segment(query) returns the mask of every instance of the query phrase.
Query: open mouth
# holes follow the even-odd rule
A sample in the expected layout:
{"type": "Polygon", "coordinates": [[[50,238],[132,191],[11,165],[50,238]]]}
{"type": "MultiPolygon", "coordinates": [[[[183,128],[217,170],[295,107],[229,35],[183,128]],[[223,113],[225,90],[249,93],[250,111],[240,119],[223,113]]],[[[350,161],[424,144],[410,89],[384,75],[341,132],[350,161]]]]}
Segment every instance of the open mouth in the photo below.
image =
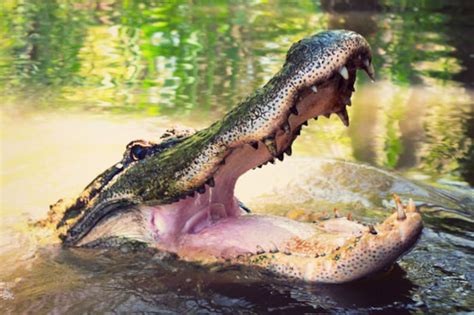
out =
{"type": "MultiPolygon", "coordinates": [[[[369,52],[361,51],[348,56],[343,66],[328,74],[326,79],[311,84],[295,91],[287,111],[281,114],[282,119],[274,119],[270,126],[265,127],[271,131],[267,133],[259,133],[260,140],[244,140],[230,148],[226,150],[224,157],[217,161],[210,175],[200,180],[205,183],[181,197],[179,201],[163,205],[153,205],[149,209],[149,225],[157,242],[165,244],[167,249],[171,247],[179,247],[179,241],[184,234],[197,234],[211,227],[223,223],[223,219],[238,218],[244,213],[242,205],[234,195],[235,184],[240,176],[249,170],[278,160],[283,161],[285,155],[292,155],[291,147],[294,140],[300,135],[302,127],[307,124],[308,119],[316,119],[320,116],[328,117],[332,114],[336,114],[345,126],[349,126],[349,118],[346,107],[351,105],[351,96],[354,91],[357,70],[362,69],[366,71],[370,78],[375,78],[369,52]]],[[[254,252],[258,251],[257,246],[252,245],[241,250],[254,252]]],[[[270,231],[273,225],[269,223],[265,230],[270,231]]]]}
{"type": "Polygon", "coordinates": [[[223,119],[200,131],[180,137],[176,135],[158,144],[141,141],[132,142],[127,149],[121,162],[98,176],[66,212],[58,227],[71,220],[76,220],[62,237],[64,244],[93,247],[112,237],[139,240],[162,250],[173,252],[183,259],[202,262],[227,261],[258,266],[281,274],[311,281],[344,282],[363,277],[392,263],[415,243],[422,228],[421,218],[413,203],[404,206],[396,199],[397,211],[376,227],[367,227],[348,218],[337,218],[318,223],[304,223],[270,215],[246,214],[246,210],[234,195],[235,184],[240,176],[251,169],[283,159],[285,155],[291,155],[291,146],[308,120],[336,114],[345,126],[350,125],[346,106],[350,106],[357,70],[362,68],[372,80],[374,76],[369,46],[363,37],[353,32],[341,31],[328,31],[302,40],[290,47],[284,67],[267,84],[228,113],[223,119]]]}

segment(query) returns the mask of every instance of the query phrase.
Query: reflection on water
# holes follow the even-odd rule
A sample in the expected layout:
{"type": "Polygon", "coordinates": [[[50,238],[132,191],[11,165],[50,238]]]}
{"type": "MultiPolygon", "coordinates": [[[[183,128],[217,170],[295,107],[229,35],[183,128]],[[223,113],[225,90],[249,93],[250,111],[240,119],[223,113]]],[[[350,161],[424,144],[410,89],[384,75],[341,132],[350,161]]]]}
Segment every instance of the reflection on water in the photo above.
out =
{"type": "Polygon", "coordinates": [[[9,0],[0,2],[0,98],[1,176],[0,299],[12,312],[46,310],[85,312],[89,310],[236,311],[338,311],[350,309],[371,310],[465,311],[474,307],[468,295],[472,287],[473,236],[474,134],[474,51],[473,4],[468,1],[412,1],[408,3],[387,0],[347,1],[224,1],[199,4],[157,1],[124,1],[106,0],[73,2],[58,0],[26,1],[9,0]],[[311,176],[304,182],[290,178],[304,167],[291,160],[243,179],[238,191],[258,211],[281,213],[297,207],[316,212],[335,205],[343,209],[353,209],[359,218],[368,221],[381,218],[391,191],[414,197],[423,210],[427,227],[419,245],[396,269],[378,279],[348,286],[326,287],[263,282],[250,271],[226,271],[210,275],[206,269],[145,257],[60,250],[26,228],[25,221],[44,216],[48,205],[60,197],[72,196],[96,175],[119,158],[126,143],[135,138],[156,139],[164,128],[177,123],[200,128],[221,117],[225,112],[266,81],[277,71],[291,42],[329,27],[351,29],[362,33],[373,46],[378,81],[373,85],[360,74],[350,110],[351,126],[345,129],[335,117],[312,122],[295,144],[294,155],[307,157],[311,176]],[[277,182],[281,187],[268,193],[263,189],[269,182],[247,188],[258,178],[282,174],[277,182]],[[345,160],[352,163],[321,167],[315,157],[345,160]],[[377,168],[399,172],[403,177],[377,172],[377,168]],[[375,301],[372,296],[381,291],[388,292],[375,301]],[[296,190],[288,195],[288,186],[296,190]],[[360,166],[362,162],[376,167],[360,166]]]}

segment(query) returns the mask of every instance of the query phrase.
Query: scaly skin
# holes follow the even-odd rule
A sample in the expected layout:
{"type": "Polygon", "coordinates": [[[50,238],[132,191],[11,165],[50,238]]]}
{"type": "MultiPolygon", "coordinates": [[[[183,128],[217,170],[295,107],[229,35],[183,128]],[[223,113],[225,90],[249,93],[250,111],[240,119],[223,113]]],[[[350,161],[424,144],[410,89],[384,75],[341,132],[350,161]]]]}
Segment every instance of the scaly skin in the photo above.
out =
{"type": "Polygon", "coordinates": [[[283,153],[291,155],[291,145],[308,119],[336,113],[345,125],[349,124],[346,106],[350,105],[357,69],[363,69],[373,78],[370,47],[362,35],[346,31],[328,31],[301,40],[291,47],[282,68],[268,83],[229,112],[223,119],[200,131],[169,131],[159,143],[137,140],[128,145],[121,161],[97,177],[70,206],[60,203],[52,206],[50,219],[56,223],[65,246],[82,246],[104,244],[103,240],[119,236],[152,244],[159,249],[174,252],[184,259],[205,262],[228,260],[233,262],[259,266],[278,273],[311,281],[332,282],[350,281],[369,274],[390,264],[414,244],[421,231],[421,219],[412,204],[406,214],[400,205],[397,219],[391,217],[374,230],[349,221],[342,223],[341,219],[326,221],[324,227],[293,223],[285,219],[254,215],[244,216],[233,193],[237,178],[250,169],[273,162],[275,157],[283,161],[283,153]],[[245,245],[224,241],[234,237],[245,245]],[[257,236],[262,229],[269,233],[257,236]],[[345,228],[355,232],[348,234],[345,228]]]}

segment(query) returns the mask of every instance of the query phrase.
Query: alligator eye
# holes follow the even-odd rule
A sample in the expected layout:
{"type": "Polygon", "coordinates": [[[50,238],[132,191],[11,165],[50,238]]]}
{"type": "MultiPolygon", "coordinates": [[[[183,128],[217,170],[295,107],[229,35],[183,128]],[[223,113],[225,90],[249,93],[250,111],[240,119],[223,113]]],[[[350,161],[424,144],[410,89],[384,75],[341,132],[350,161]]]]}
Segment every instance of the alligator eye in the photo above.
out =
{"type": "Polygon", "coordinates": [[[136,161],[137,160],[141,160],[145,158],[147,149],[144,147],[140,145],[135,145],[130,149],[131,158],[136,161]]]}

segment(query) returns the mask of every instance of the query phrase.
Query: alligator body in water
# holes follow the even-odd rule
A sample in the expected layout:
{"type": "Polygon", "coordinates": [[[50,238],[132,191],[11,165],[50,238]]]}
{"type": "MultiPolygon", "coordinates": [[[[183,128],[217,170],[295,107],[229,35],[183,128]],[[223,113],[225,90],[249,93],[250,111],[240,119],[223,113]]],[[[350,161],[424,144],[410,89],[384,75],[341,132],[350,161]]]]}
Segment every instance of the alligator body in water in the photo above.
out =
{"type": "Polygon", "coordinates": [[[223,119],[200,131],[184,130],[171,130],[157,143],[141,140],[131,142],[127,147],[122,160],[101,174],[69,206],[62,203],[52,206],[50,220],[56,221],[60,236],[66,246],[82,246],[89,247],[110,246],[125,241],[143,242],[161,250],[175,253],[182,259],[205,263],[226,262],[260,267],[275,273],[309,281],[336,283],[351,281],[371,274],[392,264],[416,242],[422,229],[421,217],[411,202],[405,207],[397,199],[397,211],[377,226],[366,226],[347,218],[338,218],[312,223],[304,223],[277,216],[248,214],[233,194],[237,179],[247,171],[291,154],[291,146],[308,119],[337,114],[345,125],[349,125],[349,118],[346,110],[353,92],[357,69],[364,69],[372,79],[374,74],[369,45],[361,35],[347,31],[328,31],[304,39],[294,44],[288,52],[284,66],[268,83],[229,112],[223,119]]]}

